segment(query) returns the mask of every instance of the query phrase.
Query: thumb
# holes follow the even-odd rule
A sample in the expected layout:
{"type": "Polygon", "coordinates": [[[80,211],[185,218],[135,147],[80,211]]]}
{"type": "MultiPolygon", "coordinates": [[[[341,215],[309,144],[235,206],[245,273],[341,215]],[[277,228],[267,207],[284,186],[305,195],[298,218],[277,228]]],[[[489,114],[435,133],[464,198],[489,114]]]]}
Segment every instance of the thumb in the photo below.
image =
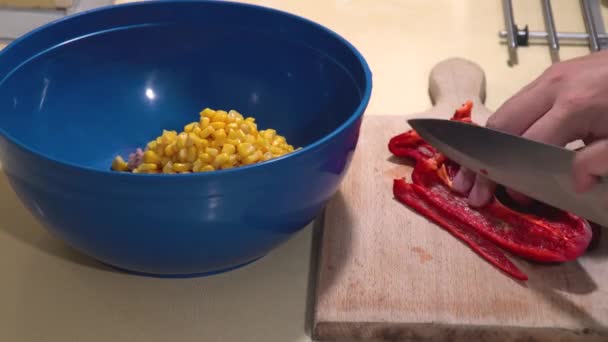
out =
{"type": "Polygon", "coordinates": [[[608,139],[602,139],[594,142],[576,153],[573,164],[573,175],[576,191],[583,192],[590,190],[597,181],[597,177],[608,174],[608,139]]]}

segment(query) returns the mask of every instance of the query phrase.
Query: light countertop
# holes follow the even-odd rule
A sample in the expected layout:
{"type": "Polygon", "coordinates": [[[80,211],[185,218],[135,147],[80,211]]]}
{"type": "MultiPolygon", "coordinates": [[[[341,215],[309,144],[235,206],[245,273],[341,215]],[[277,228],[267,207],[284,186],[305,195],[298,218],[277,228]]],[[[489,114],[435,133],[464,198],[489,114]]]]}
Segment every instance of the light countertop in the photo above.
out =
{"type": "MultiPolygon", "coordinates": [[[[3,274],[0,286],[0,341],[66,341],[132,341],[136,342],[177,341],[260,341],[275,342],[310,341],[305,328],[311,249],[312,227],[308,226],[284,245],[256,263],[235,271],[211,277],[190,279],[167,279],[145,278],[115,272],[72,250],[48,234],[21,205],[8,185],[5,176],[0,176],[0,270],[3,274]]],[[[366,115],[391,114],[397,115],[422,111],[430,106],[427,90],[428,73],[434,64],[448,57],[459,56],[475,61],[485,70],[487,79],[487,106],[493,109],[551,64],[547,46],[533,46],[519,49],[519,65],[508,67],[506,45],[500,44],[496,32],[504,27],[501,0],[473,0],[402,1],[396,0],[261,0],[248,2],[273,7],[301,15],[327,26],[352,42],[366,58],[373,72],[374,86],[372,98],[366,115]]],[[[584,28],[578,1],[554,0],[553,4],[558,30],[583,32],[584,28]]],[[[540,1],[514,0],[516,22],[521,26],[528,23],[532,29],[544,30],[540,1]]],[[[589,53],[586,46],[562,46],[562,59],[589,53]]]]}

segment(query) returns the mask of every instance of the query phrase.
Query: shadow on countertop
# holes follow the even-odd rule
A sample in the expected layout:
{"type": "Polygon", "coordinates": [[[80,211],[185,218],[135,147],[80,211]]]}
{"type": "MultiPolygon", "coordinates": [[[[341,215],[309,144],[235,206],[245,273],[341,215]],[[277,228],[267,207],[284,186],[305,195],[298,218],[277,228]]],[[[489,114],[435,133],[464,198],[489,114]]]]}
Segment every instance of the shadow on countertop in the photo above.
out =
{"type": "Polygon", "coordinates": [[[0,234],[5,234],[22,243],[29,245],[42,251],[52,256],[64,259],[71,262],[85,266],[107,271],[116,272],[111,268],[84,254],[79,252],[62,241],[56,238],[37,221],[21,203],[11,187],[5,174],[0,171],[0,193],[2,197],[0,201],[0,234]]]}

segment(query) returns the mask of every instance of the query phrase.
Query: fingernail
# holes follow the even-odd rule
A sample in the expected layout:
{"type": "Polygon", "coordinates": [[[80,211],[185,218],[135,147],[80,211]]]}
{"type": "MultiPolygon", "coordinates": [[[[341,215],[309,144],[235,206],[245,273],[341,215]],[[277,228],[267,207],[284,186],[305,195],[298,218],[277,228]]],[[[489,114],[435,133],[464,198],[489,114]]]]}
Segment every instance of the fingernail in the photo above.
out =
{"type": "Polygon", "coordinates": [[[461,168],[456,175],[453,180],[453,184],[452,185],[454,190],[462,194],[466,194],[470,190],[473,185],[474,177],[470,175],[468,171],[461,168]]]}
{"type": "Polygon", "coordinates": [[[486,187],[479,184],[477,181],[469,194],[468,201],[471,206],[476,207],[481,207],[485,205],[490,199],[492,194],[490,190],[486,187]]]}

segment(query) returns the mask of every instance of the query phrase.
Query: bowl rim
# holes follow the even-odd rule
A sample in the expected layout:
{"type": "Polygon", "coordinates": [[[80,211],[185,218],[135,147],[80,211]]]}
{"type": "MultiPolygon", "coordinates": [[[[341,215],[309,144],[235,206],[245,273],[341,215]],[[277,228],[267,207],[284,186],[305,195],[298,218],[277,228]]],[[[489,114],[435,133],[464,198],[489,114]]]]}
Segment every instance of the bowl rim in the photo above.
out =
{"type": "MultiPolygon", "coordinates": [[[[156,174],[120,172],[109,169],[105,170],[81,165],[58,158],[50,157],[20,141],[0,127],[0,134],[22,149],[52,163],[90,173],[116,177],[130,177],[162,179],[181,179],[193,177],[211,177],[225,174],[245,172],[251,169],[262,168],[281,161],[299,156],[324,145],[333,138],[341,133],[362,116],[371,98],[372,88],[372,72],[366,60],[357,48],[341,35],[325,26],[305,17],[282,10],[261,5],[244,3],[230,0],[144,0],[120,4],[108,5],[72,14],[50,22],[32,30],[9,43],[0,53],[0,57],[28,38],[59,23],[72,20],[95,13],[117,10],[128,7],[149,6],[161,3],[220,3],[227,6],[246,7],[288,17],[312,26],[335,38],[349,50],[353,53],[363,69],[365,82],[361,98],[357,107],[343,123],[329,133],[300,149],[270,160],[229,169],[214,170],[213,172],[195,172],[183,174],[168,174],[160,173],[156,174]]],[[[5,169],[0,163],[0,170],[5,169]]],[[[14,72],[13,68],[9,73],[14,72]]]]}

